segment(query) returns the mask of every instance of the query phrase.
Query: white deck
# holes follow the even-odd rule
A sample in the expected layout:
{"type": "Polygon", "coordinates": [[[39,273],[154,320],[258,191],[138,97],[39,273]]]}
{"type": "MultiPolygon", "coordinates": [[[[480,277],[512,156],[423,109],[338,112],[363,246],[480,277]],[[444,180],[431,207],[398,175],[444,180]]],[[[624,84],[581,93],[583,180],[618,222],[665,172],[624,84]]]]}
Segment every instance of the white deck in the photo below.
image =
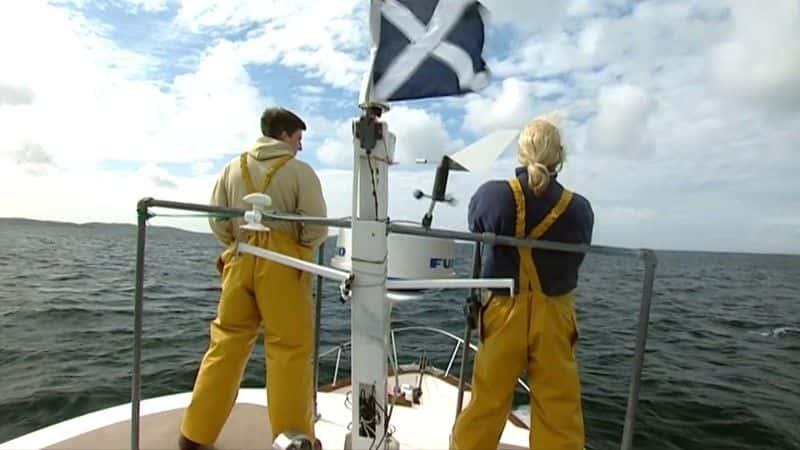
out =
{"type": "MultiPolygon", "coordinates": [[[[130,403],[86,415],[51,426],[0,445],[0,450],[45,449],[130,450],[130,403]]],[[[446,380],[427,374],[423,378],[421,404],[410,407],[395,406],[390,423],[395,430],[393,437],[399,442],[401,449],[447,449],[454,418],[458,388],[446,380]]],[[[264,389],[241,389],[236,405],[214,448],[219,450],[236,449],[270,449],[270,430],[266,412],[266,395],[264,389]]],[[[188,405],[191,393],[185,393],[146,400],[141,403],[141,433],[140,448],[144,450],[177,449],[177,440],[183,409],[188,405]]],[[[346,393],[351,387],[343,386],[331,392],[319,392],[318,397],[320,419],[316,425],[316,432],[325,449],[343,449],[348,425],[351,421],[351,410],[345,405],[346,393]]],[[[528,429],[508,421],[501,439],[501,448],[528,448],[528,429]]],[[[399,383],[416,385],[418,374],[402,374],[399,383]]],[[[394,376],[389,379],[390,390],[394,383],[394,376]]],[[[464,404],[468,402],[470,392],[466,392],[464,404]]]]}

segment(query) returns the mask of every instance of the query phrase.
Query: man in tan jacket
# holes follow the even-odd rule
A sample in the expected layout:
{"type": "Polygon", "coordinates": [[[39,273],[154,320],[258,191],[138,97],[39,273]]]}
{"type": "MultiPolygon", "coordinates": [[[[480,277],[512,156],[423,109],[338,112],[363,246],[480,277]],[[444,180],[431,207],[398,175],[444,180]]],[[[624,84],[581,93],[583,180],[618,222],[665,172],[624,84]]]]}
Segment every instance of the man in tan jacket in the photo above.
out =
{"type": "MultiPolygon", "coordinates": [[[[296,269],[247,254],[236,254],[234,244],[237,239],[273,251],[310,261],[316,249],[327,238],[327,227],[266,221],[269,231],[239,230],[242,219],[210,219],[211,228],[218,240],[227,247],[217,262],[222,276],[222,290],[216,319],[211,323],[209,347],[203,359],[195,382],[192,400],[184,415],[179,443],[182,449],[198,448],[215,442],[232,409],[246,365],[257,337],[259,323],[263,326],[266,360],[268,411],[273,440],[284,431],[300,432],[314,441],[313,392],[313,314],[311,296],[311,277],[296,269]]],[[[312,216],[326,216],[326,206],[318,177],[310,165],[293,158],[302,147],[302,135],[307,126],[297,115],[283,108],[269,108],[261,116],[262,135],[250,149],[234,159],[225,167],[214,188],[210,203],[214,206],[248,208],[241,198],[253,192],[269,194],[274,210],[312,216]]]]}

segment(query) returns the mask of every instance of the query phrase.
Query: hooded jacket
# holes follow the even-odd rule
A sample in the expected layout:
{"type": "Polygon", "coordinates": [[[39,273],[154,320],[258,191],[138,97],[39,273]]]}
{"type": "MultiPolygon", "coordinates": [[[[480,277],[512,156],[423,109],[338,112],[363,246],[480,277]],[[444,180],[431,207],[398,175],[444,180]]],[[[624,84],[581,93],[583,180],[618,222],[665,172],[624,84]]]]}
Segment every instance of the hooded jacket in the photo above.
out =
{"type": "MultiPolygon", "coordinates": [[[[292,150],[288,144],[270,137],[261,137],[246,151],[248,168],[256,189],[260,186],[269,168],[286,156],[293,156],[274,175],[265,192],[272,200],[272,208],[278,211],[294,214],[325,217],[327,210],[318,176],[308,164],[295,158],[296,151],[292,150]]],[[[241,169],[240,156],[238,155],[229,162],[220,175],[214,187],[210,202],[214,206],[249,209],[252,207],[241,199],[249,193],[241,169]]],[[[299,244],[311,248],[316,248],[327,238],[328,230],[326,226],[312,225],[274,221],[265,221],[265,225],[273,229],[289,233],[296,238],[299,244]]],[[[226,247],[233,242],[243,218],[227,219],[210,218],[209,222],[212,230],[219,241],[226,247]]]]}

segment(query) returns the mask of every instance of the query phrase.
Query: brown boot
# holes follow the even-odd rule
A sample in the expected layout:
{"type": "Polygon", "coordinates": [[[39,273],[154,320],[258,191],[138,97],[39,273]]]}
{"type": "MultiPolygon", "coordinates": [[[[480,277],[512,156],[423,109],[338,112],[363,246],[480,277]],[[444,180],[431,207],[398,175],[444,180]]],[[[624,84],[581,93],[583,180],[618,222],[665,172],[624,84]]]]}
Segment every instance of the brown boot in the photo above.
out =
{"type": "Polygon", "coordinates": [[[206,450],[212,448],[193,441],[187,438],[182,434],[181,434],[178,441],[179,449],[182,450],[206,450]]]}

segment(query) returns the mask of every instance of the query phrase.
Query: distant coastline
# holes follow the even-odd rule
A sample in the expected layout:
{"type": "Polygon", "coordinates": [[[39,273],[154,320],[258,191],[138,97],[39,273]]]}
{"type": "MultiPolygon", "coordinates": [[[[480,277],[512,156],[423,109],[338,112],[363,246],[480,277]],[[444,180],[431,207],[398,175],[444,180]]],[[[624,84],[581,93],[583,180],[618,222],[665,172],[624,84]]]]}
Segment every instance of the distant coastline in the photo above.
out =
{"type": "MultiPolygon", "coordinates": [[[[0,217],[0,225],[5,224],[32,225],[51,225],[72,227],[95,228],[136,228],[136,224],[124,223],[92,222],[81,223],[13,217],[0,217]]],[[[759,252],[737,251],[695,250],[654,248],[649,248],[659,253],[682,254],[706,254],[754,256],[799,257],[800,253],[796,254],[790,253],[769,253],[759,252]]],[[[194,231],[171,226],[157,225],[148,225],[148,229],[154,229],[195,235],[214,236],[211,232],[194,231]]],[[[328,241],[336,240],[336,233],[329,236],[328,241]]],[[[606,245],[605,243],[595,242],[599,245],[606,245]]]]}
{"type": "MultiPolygon", "coordinates": [[[[130,228],[134,229],[138,226],[134,224],[124,223],[92,222],[81,223],[47,220],[33,219],[14,217],[0,217],[0,224],[35,225],[52,225],[70,227],[95,228],[130,228]]],[[[167,230],[175,232],[181,232],[189,234],[212,235],[211,231],[205,232],[193,231],[171,226],[157,225],[148,225],[148,229],[154,229],[167,230]]]]}

